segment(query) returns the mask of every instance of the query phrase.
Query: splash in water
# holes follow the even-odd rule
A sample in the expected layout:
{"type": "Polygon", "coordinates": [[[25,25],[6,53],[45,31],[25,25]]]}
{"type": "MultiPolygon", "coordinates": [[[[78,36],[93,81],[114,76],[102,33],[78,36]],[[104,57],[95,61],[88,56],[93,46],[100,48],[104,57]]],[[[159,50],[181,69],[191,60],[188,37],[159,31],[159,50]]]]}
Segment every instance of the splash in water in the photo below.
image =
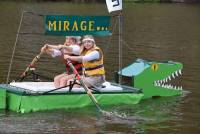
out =
{"type": "Polygon", "coordinates": [[[103,116],[112,117],[117,117],[123,119],[127,119],[127,117],[126,113],[119,113],[116,111],[110,112],[103,110],[101,110],[101,114],[102,112],[103,116]]]}

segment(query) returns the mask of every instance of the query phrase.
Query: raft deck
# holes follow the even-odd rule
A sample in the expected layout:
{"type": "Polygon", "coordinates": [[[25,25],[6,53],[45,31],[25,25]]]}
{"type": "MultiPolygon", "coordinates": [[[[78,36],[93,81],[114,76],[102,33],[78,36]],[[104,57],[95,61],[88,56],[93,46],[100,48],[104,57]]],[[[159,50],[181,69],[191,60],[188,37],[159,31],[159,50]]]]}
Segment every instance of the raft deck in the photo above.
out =
{"type": "MultiPolygon", "coordinates": [[[[43,110],[62,109],[79,108],[87,106],[94,105],[88,96],[83,88],[74,88],[69,92],[69,87],[63,88],[49,93],[43,94],[46,92],[55,89],[52,82],[15,82],[8,84],[0,84],[0,99],[2,100],[0,104],[0,108],[14,111],[22,113],[34,112],[43,110]]],[[[107,82],[103,83],[103,88],[100,88],[93,90],[93,94],[97,100],[100,106],[107,105],[133,104],[138,104],[141,99],[143,95],[141,91],[137,89],[127,86],[122,86],[114,84],[107,82]]]]}

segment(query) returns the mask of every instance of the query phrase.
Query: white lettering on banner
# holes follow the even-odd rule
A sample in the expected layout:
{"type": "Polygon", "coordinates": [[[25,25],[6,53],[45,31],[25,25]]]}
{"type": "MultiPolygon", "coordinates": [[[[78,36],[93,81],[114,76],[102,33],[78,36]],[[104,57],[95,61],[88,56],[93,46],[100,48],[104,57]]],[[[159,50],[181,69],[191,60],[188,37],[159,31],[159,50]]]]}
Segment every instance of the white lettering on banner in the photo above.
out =
{"type": "Polygon", "coordinates": [[[106,2],[109,13],[115,11],[122,10],[122,0],[106,0],[106,2]]]}

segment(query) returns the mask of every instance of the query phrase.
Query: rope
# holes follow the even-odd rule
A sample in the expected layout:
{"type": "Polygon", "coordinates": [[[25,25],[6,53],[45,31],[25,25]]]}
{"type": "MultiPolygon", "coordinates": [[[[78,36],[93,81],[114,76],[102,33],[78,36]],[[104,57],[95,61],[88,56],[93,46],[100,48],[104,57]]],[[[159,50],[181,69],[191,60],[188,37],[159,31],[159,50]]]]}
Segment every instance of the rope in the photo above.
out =
{"type": "Polygon", "coordinates": [[[38,13],[30,11],[24,11],[24,13],[28,13],[33,15],[42,16],[42,17],[45,16],[45,15],[38,13]]]}
{"type": "Polygon", "coordinates": [[[6,82],[6,84],[8,84],[10,77],[10,73],[12,66],[14,56],[16,47],[17,44],[20,31],[22,22],[24,15],[24,10],[21,15],[20,24],[19,25],[17,34],[16,39],[14,44],[11,58],[8,71],[6,82]]]}
{"type": "MultiPolygon", "coordinates": [[[[105,53],[107,53],[109,49],[110,45],[109,45],[111,41],[112,37],[111,35],[108,40],[108,44],[107,42],[108,45],[106,45],[106,49],[104,50],[106,50],[105,53]]],[[[112,33],[114,33],[117,25],[117,20],[116,18],[114,25],[114,27],[112,27],[112,31],[111,29],[112,33]]]]}
{"type": "MultiPolygon", "coordinates": [[[[18,28],[17,34],[13,48],[12,54],[10,62],[7,76],[6,83],[7,85],[8,83],[10,78],[10,74],[11,70],[14,57],[17,44],[18,40],[20,34],[33,34],[31,33],[20,33],[20,31],[22,23],[24,16],[25,12],[26,13],[34,15],[43,16],[41,17],[45,16],[43,14],[39,14],[34,12],[28,11],[24,11],[21,13],[21,17],[20,22],[18,28]]],[[[39,33],[34,33],[37,34],[41,34],[39,33]]]]}
{"type": "Polygon", "coordinates": [[[119,72],[121,75],[119,75],[119,84],[121,85],[122,80],[122,76],[121,77],[122,74],[122,62],[123,64],[122,58],[123,54],[122,56],[122,34],[123,28],[122,30],[123,25],[123,21],[122,18],[123,20],[122,16],[123,18],[122,13],[121,11],[118,17],[119,17],[119,71],[121,72],[119,72]]]}
{"type": "Polygon", "coordinates": [[[135,52],[135,49],[129,46],[129,45],[126,41],[122,40],[123,42],[123,46],[127,47],[129,50],[134,51],[134,55],[138,55],[137,52],[136,50],[135,52]]]}

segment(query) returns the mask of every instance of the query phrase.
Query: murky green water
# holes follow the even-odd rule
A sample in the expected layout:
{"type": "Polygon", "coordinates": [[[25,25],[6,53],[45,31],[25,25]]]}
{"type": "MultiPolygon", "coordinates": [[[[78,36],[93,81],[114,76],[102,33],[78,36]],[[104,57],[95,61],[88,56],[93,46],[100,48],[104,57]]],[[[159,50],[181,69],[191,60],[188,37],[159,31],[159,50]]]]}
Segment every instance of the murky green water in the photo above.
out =
{"type": "MultiPolygon", "coordinates": [[[[200,5],[172,4],[126,4],[123,11],[124,17],[124,25],[123,62],[123,66],[128,65],[137,58],[150,59],[148,60],[163,61],[172,60],[184,63],[183,75],[178,82],[186,91],[183,96],[146,100],[137,105],[132,106],[128,105],[107,107],[103,108],[109,111],[115,112],[126,117],[125,119],[114,117],[107,117],[103,116],[96,111],[94,107],[74,110],[45,111],[27,114],[21,114],[10,112],[0,111],[0,133],[79,133],[83,134],[87,133],[91,134],[96,133],[146,133],[151,134],[160,133],[166,134],[170,133],[189,134],[187,133],[196,134],[200,132],[200,99],[199,101],[200,93],[199,88],[200,74],[199,63],[200,55],[200,19],[199,15],[200,11],[200,5]]],[[[88,15],[108,15],[105,4],[93,4],[89,5],[79,4],[69,4],[62,2],[57,3],[47,2],[36,3],[10,2],[4,2],[0,1],[0,14],[1,18],[0,23],[0,82],[5,83],[13,47],[22,10],[32,11],[44,14],[88,15]]],[[[39,53],[41,46],[45,43],[61,43],[65,40],[62,37],[43,36],[43,18],[32,14],[26,14],[22,26],[22,33],[35,33],[33,34],[20,34],[13,63],[10,80],[16,79],[19,75],[26,67],[35,56],[39,53]]],[[[118,70],[118,38],[116,34],[111,38],[97,38],[98,45],[104,50],[105,58],[105,64],[107,72],[107,80],[112,80],[114,71],[118,70]]],[[[44,55],[38,65],[38,73],[51,77],[63,71],[64,67],[60,61],[44,55]]],[[[115,20],[112,24],[115,25],[115,20]]]]}

